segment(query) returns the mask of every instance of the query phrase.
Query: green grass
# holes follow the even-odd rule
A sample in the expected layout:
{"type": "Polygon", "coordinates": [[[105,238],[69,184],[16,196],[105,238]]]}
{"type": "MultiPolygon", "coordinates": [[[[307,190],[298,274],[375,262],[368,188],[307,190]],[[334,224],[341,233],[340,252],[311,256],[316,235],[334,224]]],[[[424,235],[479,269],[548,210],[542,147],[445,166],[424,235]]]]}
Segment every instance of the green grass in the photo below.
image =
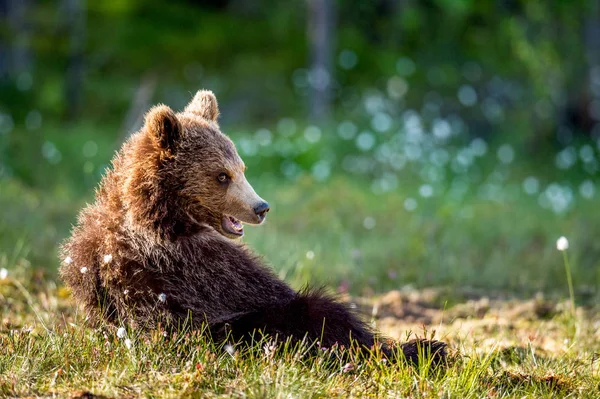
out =
{"type": "MultiPolygon", "coordinates": [[[[117,338],[115,326],[88,327],[69,297],[67,291],[34,271],[19,271],[0,281],[0,308],[2,315],[0,334],[0,396],[68,397],[82,391],[110,397],[274,397],[278,398],[361,397],[413,397],[418,398],[457,397],[473,398],[488,397],[598,397],[600,378],[596,359],[600,350],[597,312],[580,308],[574,317],[563,303],[556,306],[552,317],[531,317],[515,311],[523,302],[493,304],[485,316],[468,315],[462,310],[454,312],[459,306],[444,311],[449,321],[428,327],[437,329],[437,337],[450,343],[452,355],[448,366],[434,369],[426,364],[421,367],[386,363],[376,352],[368,360],[348,362],[325,352],[316,356],[306,355],[306,347],[283,346],[273,351],[266,340],[250,348],[240,347],[233,353],[228,352],[199,332],[189,332],[166,338],[159,332],[144,334],[135,330],[127,330],[127,337],[117,338]],[[124,338],[131,340],[129,348],[124,338]]],[[[386,333],[402,337],[410,326],[396,319],[390,324],[390,318],[381,312],[372,321],[386,333]]],[[[385,302],[371,298],[363,300],[363,304],[376,302],[385,310],[385,302]]]]}
{"type": "Polygon", "coordinates": [[[129,349],[111,326],[89,327],[56,276],[55,248],[84,202],[68,190],[39,191],[10,178],[0,182],[0,200],[5,211],[0,246],[0,268],[6,268],[10,277],[0,282],[0,396],[68,396],[79,390],[114,397],[453,397],[598,397],[600,378],[596,359],[600,353],[599,310],[591,306],[597,299],[598,271],[590,254],[598,247],[591,232],[598,225],[591,204],[560,218],[538,208],[535,201],[501,204],[470,197],[458,205],[439,199],[421,200],[419,208],[411,213],[404,211],[402,192],[377,197],[364,188],[364,182],[337,177],[323,185],[304,178],[294,183],[276,180],[251,179],[257,189],[274,207],[265,226],[247,229],[246,241],[297,289],[307,283],[328,285],[332,291],[349,292],[365,315],[386,335],[403,341],[409,331],[423,336],[425,328],[450,344],[453,362],[446,368],[437,370],[386,364],[376,355],[345,372],[341,361],[329,363],[327,354],[309,358],[296,348],[284,348],[274,355],[261,344],[249,349],[240,348],[233,356],[198,332],[165,340],[160,334],[143,335],[140,331],[128,331],[132,344],[129,349]],[[567,235],[578,311],[573,315],[567,302],[559,301],[569,296],[561,254],[556,250],[555,241],[560,234],[567,235]],[[551,299],[551,311],[537,311],[539,301],[526,300],[540,290],[551,299]],[[409,288],[436,286],[435,296],[409,288]],[[368,216],[376,222],[372,229],[365,228],[364,221],[368,216]],[[466,219],[459,213],[467,205],[473,213],[466,219]],[[398,297],[376,294],[399,289],[398,297]],[[517,297],[521,300],[500,300],[517,297]]]}
{"type": "MultiPolygon", "coordinates": [[[[420,287],[447,285],[457,287],[471,286],[477,288],[508,290],[525,295],[532,295],[539,291],[568,293],[562,258],[556,249],[556,238],[567,234],[572,244],[570,252],[573,277],[580,300],[584,293],[597,293],[599,284],[598,263],[600,248],[590,232],[597,230],[597,213],[591,200],[580,205],[576,212],[565,215],[556,215],[540,208],[535,200],[528,198],[500,203],[482,200],[473,194],[457,204],[442,198],[419,199],[419,208],[413,212],[405,211],[403,190],[387,195],[375,195],[366,190],[364,182],[338,178],[320,185],[307,178],[294,183],[253,182],[259,193],[274,206],[265,226],[256,229],[248,228],[247,242],[267,259],[283,277],[297,283],[313,281],[335,286],[348,285],[352,293],[365,293],[389,290],[410,284],[420,287]],[[364,226],[366,217],[376,224],[370,229],[364,226]],[[464,209],[471,213],[465,217],[464,209]]],[[[414,192],[415,188],[406,183],[404,190],[414,192]]]]}
{"type": "Polygon", "coordinates": [[[595,397],[599,396],[600,311],[597,305],[600,282],[599,214],[594,199],[577,198],[575,206],[560,215],[540,207],[536,197],[523,194],[521,180],[531,173],[524,161],[511,166],[503,186],[503,201],[484,199],[475,184],[459,199],[445,193],[422,199],[418,194],[422,181],[412,169],[398,173],[399,187],[390,193],[375,195],[368,179],[348,176],[336,171],[327,182],[317,182],[306,174],[293,182],[269,172],[280,167],[276,160],[249,159],[249,181],[273,207],[264,226],[247,228],[245,240],[284,279],[298,289],[307,284],[324,285],[347,300],[356,302],[364,317],[387,336],[404,341],[407,333],[430,334],[449,343],[453,354],[450,366],[438,370],[386,364],[378,356],[345,368],[340,360],[332,365],[328,353],[309,358],[296,348],[284,348],[274,355],[262,345],[237,351],[233,356],[198,332],[169,339],[130,330],[131,348],[116,336],[116,327],[89,327],[57,277],[56,245],[68,234],[80,208],[93,199],[93,189],[116,144],[112,138],[99,135],[97,127],[75,126],[64,130],[48,127],[45,138],[55,143],[63,159],[54,166],[34,152],[14,152],[20,148],[34,148],[24,137],[13,136],[6,161],[16,176],[0,178],[0,269],[6,269],[9,277],[0,283],[0,396],[69,396],[79,389],[110,397],[448,397],[595,397]],[[569,269],[577,311],[572,313],[564,263],[555,241],[561,234],[569,238],[569,269]],[[405,209],[405,199],[414,197],[419,205],[412,212],[405,209]],[[81,151],[91,139],[97,144],[97,153],[81,151]]]}
{"type": "MultiPolygon", "coordinates": [[[[251,181],[260,195],[273,206],[264,226],[247,228],[245,241],[287,280],[299,287],[309,282],[337,287],[355,294],[366,294],[394,289],[409,284],[419,287],[435,286],[470,287],[509,291],[529,297],[539,291],[562,295],[568,293],[562,258],[556,249],[556,239],[563,234],[569,238],[572,275],[576,299],[584,302],[596,297],[600,283],[600,245],[596,239],[600,218],[593,201],[581,202],[576,210],[565,215],[556,215],[539,207],[535,199],[526,198],[502,203],[484,200],[472,194],[459,203],[453,203],[444,198],[419,199],[419,207],[412,213],[404,209],[405,194],[400,189],[396,194],[376,195],[365,189],[365,182],[336,177],[326,183],[315,183],[311,178],[302,178],[295,182],[273,179],[264,180],[250,177],[251,181]],[[365,221],[368,217],[374,226],[366,229],[365,221]]],[[[57,244],[67,235],[79,209],[91,200],[92,191],[83,196],[69,188],[50,191],[31,188],[13,179],[5,179],[0,182],[0,204],[5,211],[0,227],[0,252],[10,256],[16,249],[27,252],[25,259],[36,267],[54,273],[59,264],[55,254],[57,244]]],[[[407,192],[416,190],[407,184],[405,188],[407,192]]]]}

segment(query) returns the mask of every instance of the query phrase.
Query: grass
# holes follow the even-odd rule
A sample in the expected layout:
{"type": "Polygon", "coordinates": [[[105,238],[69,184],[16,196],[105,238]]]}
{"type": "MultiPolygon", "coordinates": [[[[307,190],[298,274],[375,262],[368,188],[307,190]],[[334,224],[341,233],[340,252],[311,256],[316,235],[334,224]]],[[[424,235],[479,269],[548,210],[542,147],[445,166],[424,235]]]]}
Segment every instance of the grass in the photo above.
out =
{"type": "MultiPolygon", "coordinates": [[[[540,291],[561,295],[567,292],[564,267],[555,245],[558,236],[567,235],[571,244],[569,251],[575,299],[585,302],[594,299],[600,285],[600,245],[595,238],[600,219],[593,201],[582,202],[574,212],[558,215],[539,207],[534,199],[527,198],[503,203],[484,200],[472,195],[457,203],[435,197],[419,200],[419,207],[411,213],[404,209],[404,200],[414,188],[408,184],[396,194],[376,195],[365,189],[363,182],[337,176],[326,183],[316,183],[309,178],[302,178],[295,182],[251,177],[251,181],[261,196],[270,202],[272,209],[264,226],[246,229],[246,242],[279,272],[280,277],[299,287],[307,283],[323,284],[356,294],[366,295],[398,288],[407,284],[419,287],[437,286],[470,287],[514,292],[528,297],[540,291]]],[[[0,180],[0,206],[6,210],[0,223],[0,253],[13,258],[16,250],[26,253],[22,258],[35,267],[54,273],[58,266],[55,246],[67,235],[79,209],[91,200],[92,190],[84,196],[68,189],[43,190],[30,187],[14,179],[0,180]]]]}
{"type": "MultiPolygon", "coordinates": [[[[264,341],[251,348],[240,348],[228,352],[199,332],[186,333],[167,338],[158,332],[147,335],[130,329],[125,337],[117,338],[116,328],[111,326],[89,327],[69,298],[69,292],[38,272],[21,269],[0,282],[0,299],[2,315],[0,334],[0,396],[73,397],[84,392],[111,397],[296,397],[414,397],[423,398],[452,397],[598,397],[600,377],[597,360],[600,349],[599,315],[596,310],[580,308],[574,316],[567,304],[544,301],[507,301],[498,299],[480,298],[437,311],[425,326],[451,345],[451,363],[445,368],[413,367],[402,364],[388,364],[375,353],[369,360],[349,364],[326,353],[315,356],[307,356],[303,347],[285,347],[275,350],[264,341]]],[[[407,331],[425,334],[419,319],[413,319],[412,324],[396,317],[397,307],[420,306],[422,310],[434,308],[430,296],[416,291],[399,291],[382,297],[354,298],[363,309],[378,309],[371,321],[389,336],[404,339],[407,331]]]]}
{"type": "Polygon", "coordinates": [[[328,353],[311,358],[295,347],[272,352],[265,343],[230,354],[198,332],[167,339],[159,334],[144,335],[137,331],[128,331],[130,349],[112,326],[89,327],[56,276],[57,261],[53,252],[82,202],[61,189],[49,195],[13,180],[2,180],[1,201],[7,211],[0,243],[0,267],[8,270],[8,278],[0,281],[0,396],[72,397],[87,392],[108,397],[460,397],[598,397],[599,392],[600,315],[596,306],[597,269],[587,266],[582,250],[593,248],[595,213],[584,207],[580,212],[558,217],[536,208],[534,203],[520,201],[508,206],[471,197],[459,206],[431,198],[412,213],[403,210],[403,194],[377,196],[363,189],[361,183],[338,177],[323,185],[304,178],[294,183],[274,180],[251,179],[259,192],[274,206],[267,225],[247,231],[247,242],[273,264],[279,274],[297,288],[308,282],[327,285],[358,305],[362,314],[387,336],[404,341],[407,333],[433,335],[449,343],[453,354],[450,366],[436,370],[384,363],[377,355],[361,363],[331,362],[328,353]],[[578,307],[574,314],[571,310],[560,254],[554,245],[559,234],[569,234],[572,273],[578,307]],[[462,218],[459,211],[466,205],[474,211],[471,218],[462,218]]]}
{"type": "MultiPolygon", "coordinates": [[[[79,209],[92,199],[92,190],[115,145],[111,137],[103,137],[95,130],[45,130],[63,156],[57,165],[36,164],[37,154],[6,159],[17,177],[3,176],[0,180],[0,269],[6,269],[8,277],[0,282],[0,396],[74,397],[84,391],[108,397],[472,397],[599,397],[600,310],[597,305],[600,281],[598,229],[600,218],[594,200],[579,198],[570,210],[558,214],[540,207],[537,198],[523,193],[520,184],[529,173],[520,162],[506,168],[502,201],[483,196],[476,183],[461,197],[438,193],[428,198],[418,195],[423,182],[408,170],[398,174],[399,188],[386,194],[374,195],[369,181],[336,173],[322,184],[305,175],[292,182],[263,171],[275,169],[250,160],[249,181],[273,207],[265,226],[247,229],[245,241],[272,266],[279,275],[298,289],[306,284],[325,285],[356,305],[373,326],[391,338],[405,341],[407,334],[432,335],[449,343],[453,361],[443,370],[386,363],[376,354],[367,361],[350,364],[333,360],[327,352],[313,358],[303,354],[303,348],[283,348],[274,352],[266,341],[252,348],[239,348],[231,354],[198,332],[166,338],[157,333],[146,335],[134,330],[126,332],[131,345],[116,337],[116,326],[89,327],[57,277],[56,245],[67,235],[79,209]],[[563,234],[570,240],[568,266],[562,262],[555,240],[563,234]],[[80,151],[98,137],[96,156],[80,151]],[[417,209],[406,210],[405,200],[415,198],[417,209]]],[[[28,147],[27,140],[16,135],[17,144],[28,147]]]]}

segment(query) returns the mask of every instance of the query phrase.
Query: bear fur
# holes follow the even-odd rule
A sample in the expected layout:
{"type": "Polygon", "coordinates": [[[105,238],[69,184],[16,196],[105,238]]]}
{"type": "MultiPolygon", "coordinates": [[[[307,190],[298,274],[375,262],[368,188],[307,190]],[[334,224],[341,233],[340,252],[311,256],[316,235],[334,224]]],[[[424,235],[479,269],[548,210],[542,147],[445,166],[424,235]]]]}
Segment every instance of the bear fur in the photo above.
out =
{"type": "MultiPolygon", "coordinates": [[[[155,106],[146,114],[144,126],[124,143],[97,189],[95,202],[82,210],[70,238],[61,246],[62,266],[59,272],[75,298],[95,320],[105,320],[116,325],[128,324],[141,329],[175,328],[189,322],[194,329],[207,325],[214,339],[248,339],[257,330],[281,340],[300,340],[306,338],[325,347],[335,344],[371,348],[376,344],[376,336],[347,306],[319,290],[295,291],[282,281],[240,242],[234,240],[243,234],[242,223],[260,224],[268,211],[268,204],[258,196],[244,177],[245,166],[231,140],[221,132],[217,123],[219,112],[215,96],[209,91],[199,91],[182,112],[176,113],[164,105],[155,106]]],[[[439,360],[445,355],[445,344],[435,341],[411,341],[401,347],[406,357],[414,361],[421,346],[433,352],[439,360]]],[[[386,355],[393,356],[392,346],[381,344],[386,355]]]]}

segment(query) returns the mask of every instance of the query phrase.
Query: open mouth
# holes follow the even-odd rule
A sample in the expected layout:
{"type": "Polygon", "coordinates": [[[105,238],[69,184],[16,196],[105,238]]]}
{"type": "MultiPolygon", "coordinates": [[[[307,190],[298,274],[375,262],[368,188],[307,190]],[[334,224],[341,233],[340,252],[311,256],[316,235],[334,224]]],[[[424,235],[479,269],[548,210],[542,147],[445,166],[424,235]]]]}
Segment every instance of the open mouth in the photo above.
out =
{"type": "Polygon", "coordinates": [[[222,227],[225,232],[230,234],[234,236],[243,236],[244,233],[243,229],[243,225],[241,221],[231,216],[227,215],[223,215],[222,220],[222,227]]]}

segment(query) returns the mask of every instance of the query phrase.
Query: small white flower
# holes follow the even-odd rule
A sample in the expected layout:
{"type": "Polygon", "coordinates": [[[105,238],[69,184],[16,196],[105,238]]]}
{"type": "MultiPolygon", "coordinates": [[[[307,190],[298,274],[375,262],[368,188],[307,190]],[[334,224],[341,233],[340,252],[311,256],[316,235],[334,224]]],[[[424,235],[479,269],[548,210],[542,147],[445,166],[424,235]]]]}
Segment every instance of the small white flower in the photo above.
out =
{"type": "Polygon", "coordinates": [[[80,271],[83,275],[84,274],[88,272],[88,268],[84,266],[84,267],[81,268],[80,271]]]}
{"type": "Polygon", "coordinates": [[[123,327],[119,327],[117,331],[117,337],[120,339],[125,337],[127,333],[125,328],[123,327]]]}
{"type": "Polygon", "coordinates": [[[568,249],[569,247],[569,243],[566,237],[562,236],[557,240],[556,246],[559,251],[564,251],[568,249]]]}
{"type": "Polygon", "coordinates": [[[124,342],[127,348],[130,349],[131,349],[132,345],[132,342],[128,337],[124,342]]]}
{"type": "Polygon", "coordinates": [[[263,347],[264,352],[267,357],[271,357],[274,355],[277,348],[275,342],[271,341],[266,344],[263,347]]]}
{"type": "Polygon", "coordinates": [[[346,363],[342,368],[342,372],[345,373],[346,373],[354,369],[354,365],[351,363],[346,363]]]}
{"type": "Polygon", "coordinates": [[[4,268],[1,268],[0,271],[0,280],[3,280],[7,278],[8,274],[8,270],[4,268]]]}
{"type": "Polygon", "coordinates": [[[70,265],[73,261],[71,257],[69,256],[68,256],[64,259],[64,263],[67,265],[70,265]]]}
{"type": "Polygon", "coordinates": [[[129,294],[129,290],[127,289],[126,288],[123,292],[124,295],[128,295],[129,294]]]}
{"type": "Polygon", "coordinates": [[[230,344],[226,344],[224,347],[225,351],[232,356],[234,356],[235,352],[235,348],[230,344]]]}
{"type": "Polygon", "coordinates": [[[107,264],[111,262],[113,258],[111,254],[106,254],[105,256],[104,254],[103,260],[105,264],[107,264]]]}
{"type": "Polygon", "coordinates": [[[166,303],[166,298],[167,300],[166,294],[162,293],[161,292],[158,296],[158,298],[159,302],[164,303],[166,303]]]}

